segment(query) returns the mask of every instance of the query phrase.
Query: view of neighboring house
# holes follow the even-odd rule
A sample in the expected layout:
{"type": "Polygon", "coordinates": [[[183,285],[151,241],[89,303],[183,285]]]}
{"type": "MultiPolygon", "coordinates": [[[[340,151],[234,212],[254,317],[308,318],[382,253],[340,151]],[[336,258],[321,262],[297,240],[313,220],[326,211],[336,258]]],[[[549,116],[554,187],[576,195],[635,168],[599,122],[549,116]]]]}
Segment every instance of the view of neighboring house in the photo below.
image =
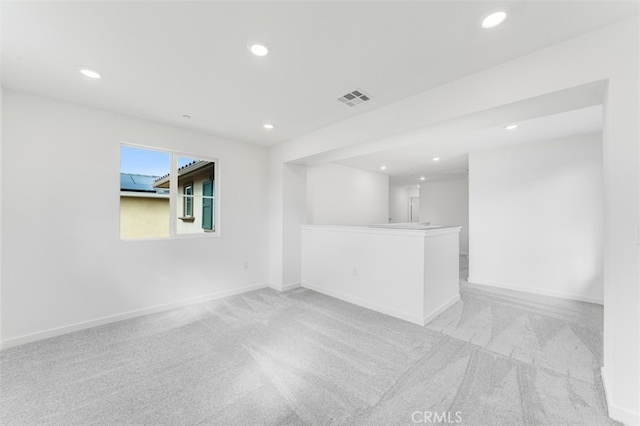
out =
{"type": "Polygon", "coordinates": [[[161,188],[155,188],[153,184],[159,177],[138,174],[120,173],[120,238],[125,239],[160,238],[169,236],[170,205],[169,198],[169,190],[161,188]]]}
{"type": "MultiPolygon", "coordinates": [[[[197,160],[178,168],[178,186],[176,208],[177,223],[176,234],[211,232],[215,230],[214,221],[214,182],[215,164],[209,161],[197,160]]],[[[153,183],[154,188],[161,189],[168,189],[170,184],[170,175],[164,175],[153,183]]]]}
{"type": "MultiPolygon", "coordinates": [[[[170,173],[160,177],[155,176],[121,173],[120,234],[122,239],[155,238],[168,237],[170,233],[169,229],[170,213],[170,173]]],[[[176,234],[184,234],[210,232],[215,231],[214,208],[214,183],[215,163],[207,161],[197,160],[178,168],[178,187],[176,201],[176,234]]]]}

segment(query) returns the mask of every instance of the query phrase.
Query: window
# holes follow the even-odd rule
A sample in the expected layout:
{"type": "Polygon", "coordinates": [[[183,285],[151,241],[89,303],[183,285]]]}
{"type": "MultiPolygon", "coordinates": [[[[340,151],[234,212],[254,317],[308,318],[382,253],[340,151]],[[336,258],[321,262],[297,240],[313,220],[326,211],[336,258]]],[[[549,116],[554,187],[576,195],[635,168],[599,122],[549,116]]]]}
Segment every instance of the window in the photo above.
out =
{"type": "Polygon", "coordinates": [[[193,196],[192,198],[193,192],[193,182],[188,183],[184,184],[183,189],[184,198],[183,215],[184,216],[179,219],[184,220],[193,220],[193,196]]]}
{"type": "Polygon", "coordinates": [[[166,238],[203,235],[217,235],[217,215],[218,207],[216,198],[217,190],[216,166],[217,160],[162,150],[121,144],[120,202],[120,239],[135,239],[166,238]]]}

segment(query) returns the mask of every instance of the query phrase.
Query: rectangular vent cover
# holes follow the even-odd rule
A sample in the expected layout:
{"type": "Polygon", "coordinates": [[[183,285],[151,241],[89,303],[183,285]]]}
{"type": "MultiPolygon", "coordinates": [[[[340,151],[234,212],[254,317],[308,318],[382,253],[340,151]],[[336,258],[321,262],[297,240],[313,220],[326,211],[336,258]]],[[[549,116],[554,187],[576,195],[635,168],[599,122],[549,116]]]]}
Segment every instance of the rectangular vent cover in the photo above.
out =
{"type": "Polygon", "coordinates": [[[372,99],[368,94],[364,93],[364,91],[357,89],[338,98],[339,101],[351,107],[355,106],[368,101],[372,99]]]}

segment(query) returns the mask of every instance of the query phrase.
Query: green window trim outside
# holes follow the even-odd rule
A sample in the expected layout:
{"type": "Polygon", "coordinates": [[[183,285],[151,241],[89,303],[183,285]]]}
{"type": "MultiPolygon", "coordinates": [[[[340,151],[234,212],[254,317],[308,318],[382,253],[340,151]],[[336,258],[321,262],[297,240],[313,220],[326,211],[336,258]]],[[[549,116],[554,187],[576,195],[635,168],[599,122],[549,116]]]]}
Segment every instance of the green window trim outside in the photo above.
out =
{"type": "Polygon", "coordinates": [[[215,230],[213,220],[214,214],[214,199],[212,198],[214,194],[213,188],[214,188],[214,180],[211,180],[203,182],[202,187],[202,192],[203,196],[202,203],[202,229],[211,231],[215,230]]]}

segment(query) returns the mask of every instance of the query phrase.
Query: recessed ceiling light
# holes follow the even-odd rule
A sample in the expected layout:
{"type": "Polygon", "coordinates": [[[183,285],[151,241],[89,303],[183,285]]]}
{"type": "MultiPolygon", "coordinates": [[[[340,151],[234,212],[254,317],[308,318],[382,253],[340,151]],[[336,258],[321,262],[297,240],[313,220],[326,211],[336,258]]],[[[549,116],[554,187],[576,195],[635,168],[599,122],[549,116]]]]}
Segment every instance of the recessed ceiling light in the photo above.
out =
{"type": "Polygon", "coordinates": [[[183,117],[181,118],[186,119],[191,119],[191,116],[186,114],[185,114],[181,116],[183,117]]]}
{"type": "Polygon", "coordinates": [[[421,179],[419,180],[424,181],[426,178],[424,176],[419,178],[421,179]]]}
{"type": "Polygon", "coordinates": [[[504,10],[499,10],[501,11],[496,11],[491,13],[485,17],[483,19],[481,23],[482,28],[488,29],[493,28],[501,24],[506,20],[507,14],[504,10]]]}
{"type": "Polygon", "coordinates": [[[251,43],[249,46],[249,51],[256,56],[263,57],[267,55],[268,55],[269,51],[268,47],[266,44],[262,43],[251,43]]]}
{"type": "Polygon", "coordinates": [[[438,161],[441,159],[438,157],[434,157],[432,160],[437,162],[438,161]]]}
{"type": "Polygon", "coordinates": [[[268,130],[270,130],[274,128],[274,125],[269,123],[267,123],[263,125],[264,128],[268,130]]]}
{"type": "Polygon", "coordinates": [[[94,69],[88,67],[82,66],[79,69],[80,73],[87,77],[94,79],[99,79],[102,77],[101,73],[94,69]]]}
{"type": "Polygon", "coordinates": [[[415,186],[418,188],[420,188],[420,185],[415,186]]]}
{"type": "Polygon", "coordinates": [[[387,167],[383,165],[383,166],[380,167],[381,170],[386,170],[387,168],[387,167]]]}
{"type": "Polygon", "coordinates": [[[512,130],[517,128],[519,126],[516,124],[510,124],[512,125],[508,125],[503,128],[507,130],[512,130]]]}

